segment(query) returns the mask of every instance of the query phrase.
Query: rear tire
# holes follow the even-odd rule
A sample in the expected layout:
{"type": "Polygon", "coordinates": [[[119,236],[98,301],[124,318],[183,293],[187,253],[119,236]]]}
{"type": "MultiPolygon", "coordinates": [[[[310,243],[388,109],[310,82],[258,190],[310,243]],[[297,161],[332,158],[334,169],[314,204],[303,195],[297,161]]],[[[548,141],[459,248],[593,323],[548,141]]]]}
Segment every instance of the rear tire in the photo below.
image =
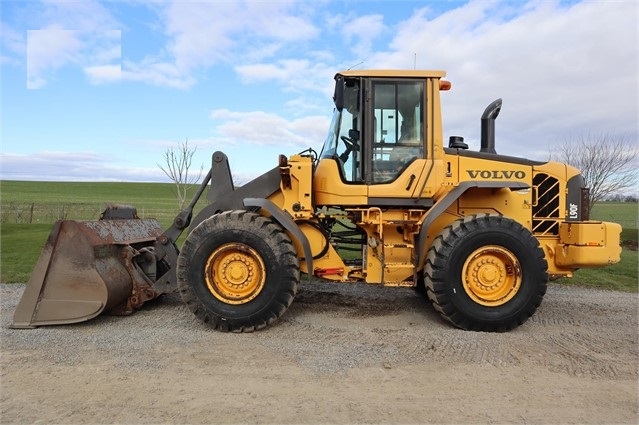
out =
{"type": "Polygon", "coordinates": [[[240,210],[217,214],[201,222],[188,236],[179,255],[176,270],[178,286],[182,299],[193,313],[201,320],[217,330],[237,332],[250,332],[264,327],[272,323],[283,314],[292,302],[297,292],[300,275],[298,258],[290,238],[278,223],[256,213],[240,210]]]}
{"type": "Polygon", "coordinates": [[[544,296],[548,279],[546,260],[537,240],[530,231],[511,219],[496,215],[481,214],[467,217],[453,222],[438,235],[428,253],[424,270],[424,279],[428,297],[437,311],[447,320],[462,329],[481,331],[506,331],[521,325],[536,311],[544,296]]]}

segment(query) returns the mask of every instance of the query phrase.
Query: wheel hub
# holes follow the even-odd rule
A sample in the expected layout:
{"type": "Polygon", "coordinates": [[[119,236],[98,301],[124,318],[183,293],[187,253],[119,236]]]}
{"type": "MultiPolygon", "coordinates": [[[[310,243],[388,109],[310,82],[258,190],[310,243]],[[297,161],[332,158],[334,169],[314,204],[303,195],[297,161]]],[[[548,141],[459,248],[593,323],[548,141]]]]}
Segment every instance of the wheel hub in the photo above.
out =
{"type": "Polygon", "coordinates": [[[465,262],[462,273],[463,286],[468,296],[476,302],[486,306],[496,306],[503,305],[515,296],[521,285],[521,266],[515,255],[505,248],[498,246],[485,246],[474,251],[465,262]]]}
{"type": "Polygon", "coordinates": [[[228,304],[244,304],[255,298],[262,291],[265,281],[265,267],[261,257],[255,250],[245,244],[237,243],[232,243],[221,246],[211,253],[205,265],[205,278],[208,290],[219,300],[228,304]]]}

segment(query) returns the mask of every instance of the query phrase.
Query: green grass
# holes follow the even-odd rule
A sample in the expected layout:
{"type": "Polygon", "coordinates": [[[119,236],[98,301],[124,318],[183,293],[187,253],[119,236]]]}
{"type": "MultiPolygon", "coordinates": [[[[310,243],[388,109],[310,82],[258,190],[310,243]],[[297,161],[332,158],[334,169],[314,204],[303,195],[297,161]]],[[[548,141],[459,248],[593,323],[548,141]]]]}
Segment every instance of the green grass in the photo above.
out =
{"type": "Polygon", "coordinates": [[[0,227],[0,282],[9,282],[13,283],[22,282],[27,282],[50,232],[52,225],[48,224],[2,224],[0,227]]]}
{"type": "MultiPolygon", "coordinates": [[[[156,218],[164,228],[169,227],[178,210],[173,184],[151,183],[82,183],[0,181],[0,282],[26,282],[45,243],[53,223],[59,219],[97,220],[105,202],[134,205],[140,218],[156,218]]],[[[633,244],[636,250],[638,236],[637,231],[638,203],[615,203],[609,202],[597,204],[590,215],[593,220],[615,221],[623,226],[622,240],[626,241],[621,262],[615,265],[603,268],[578,270],[573,279],[559,279],[557,283],[633,292],[638,291],[638,251],[627,248],[633,244]]],[[[196,213],[207,200],[202,199],[196,208],[196,213]]]]}
{"type": "Polygon", "coordinates": [[[621,240],[625,241],[632,241],[637,242],[638,223],[639,207],[639,203],[606,202],[602,202],[595,205],[591,214],[591,219],[598,220],[616,222],[622,226],[621,240]]]}
{"type": "Polygon", "coordinates": [[[591,269],[583,269],[576,271],[573,278],[558,279],[557,283],[568,285],[572,285],[583,286],[593,288],[613,290],[627,292],[638,292],[638,264],[639,258],[637,250],[623,249],[620,262],[616,264],[603,268],[591,269]]]}
{"type": "Polygon", "coordinates": [[[591,219],[595,220],[610,221],[618,223],[625,229],[634,230],[635,234],[634,237],[636,241],[637,234],[636,236],[638,221],[639,205],[638,203],[612,202],[602,202],[595,204],[591,213],[591,219]]]}
{"type": "MultiPolygon", "coordinates": [[[[0,223],[53,223],[59,219],[78,219],[87,220],[98,219],[106,203],[115,203],[136,206],[140,218],[156,218],[163,226],[168,225],[179,211],[173,184],[150,183],[74,182],[45,182],[1,181],[0,186],[1,207],[0,212],[0,223]]],[[[190,188],[189,195],[194,193],[196,189],[190,188]]]]}

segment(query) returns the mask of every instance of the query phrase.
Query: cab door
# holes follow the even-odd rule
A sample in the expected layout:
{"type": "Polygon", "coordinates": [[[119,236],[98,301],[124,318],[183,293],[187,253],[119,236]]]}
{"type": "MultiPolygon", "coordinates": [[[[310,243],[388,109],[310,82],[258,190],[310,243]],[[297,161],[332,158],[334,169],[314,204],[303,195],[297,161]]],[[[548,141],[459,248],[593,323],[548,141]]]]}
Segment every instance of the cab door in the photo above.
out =
{"type": "Polygon", "coordinates": [[[429,108],[427,92],[435,90],[431,79],[404,79],[371,79],[367,81],[367,95],[365,100],[366,116],[373,117],[367,121],[366,134],[372,135],[366,139],[368,151],[365,180],[368,187],[369,205],[401,204],[400,198],[414,202],[414,198],[423,198],[426,188],[425,179],[432,177],[435,138],[428,117],[433,115],[434,109],[429,108]]]}

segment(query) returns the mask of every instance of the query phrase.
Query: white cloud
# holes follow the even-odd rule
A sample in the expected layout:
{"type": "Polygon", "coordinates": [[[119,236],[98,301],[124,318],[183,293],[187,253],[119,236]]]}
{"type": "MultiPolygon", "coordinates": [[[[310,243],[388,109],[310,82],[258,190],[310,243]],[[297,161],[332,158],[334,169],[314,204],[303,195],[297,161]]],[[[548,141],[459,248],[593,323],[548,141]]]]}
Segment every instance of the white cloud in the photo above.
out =
{"type": "Polygon", "coordinates": [[[94,0],[84,0],[80,1],[72,0],[46,0],[39,3],[35,9],[30,11],[30,20],[31,28],[39,28],[51,25],[66,29],[74,29],[82,31],[93,31],[116,28],[120,28],[120,23],[101,2],[94,0]]]}
{"type": "Polygon", "coordinates": [[[217,140],[231,141],[245,145],[253,145],[290,146],[303,149],[309,147],[319,147],[323,141],[329,122],[327,116],[308,116],[300,119],[290,120],[276,114],[261,111],[245,112],[237,112],[226,109],[218,109],[211,112],[210,118],[219,123],[216,126],[217,140]]]}
{"type": "Polygon", "coordinates": [[[479,118],[484,107],[495,98],[502,97],[504,102],[501,114],[497,122],[498,152],[511,154],[542,155],[549,145],[569,133],[590,128],[606,128],[611,132],[636,131],[637,103],[637,38],[636,27],[637,5],[633,2],[583,2],[567,6],[552,1],[532,1],[519,9],[503,8],[504,2],[472,1],[444,14],[429,18],[429,8],[417,10],[411,18],[398,25],[398,32],[386,51],[377,52],[370,61],[377,67],[412,68],[416,53],[418,67],[446,68],[454,90],[442,95],[444,120],[448,134],[466,135],[473,149],[478,148],[479,118]]]}
{"type": "Polygon", "coordinates": [[[155,56],[149,56],[140,63],[125,63],[123,78],[135,81],[147,81],[153,84],[163,84],[177,88],[188,88],[197,82],[197,71],[208,68],[219,63],[237,63],[246,58],[257,60],[277,55],[285,43],[295,43],[315,37],[319,32],[309,19],[294,14],[299,10],[298,3],[285,1],[269,2],[238,1],[234,2],[193,2],[172,1],[152,6],[159,14],[168,39],[164,51],[155,56]]]}
{"type": "Polygon", "coordinates": [[[246,65],[241,65],[234,68],[237,73],[245,83],[262,83],[266,81],[273,80],[283,84],[286,89],[298,92],[305,91],[309,89],[314,90],[318,89],[315,78],[319,77],[326,76],[327,68],[326,64],[320,63],[313,63],[309,60],[305,59],[283,59],[273,63],[261,63],[246,65]]]}
{"type": "Polygon", "coordinates": [[[319,34],[319,30],[311,21],[310,14],[304,14],[304,9],[313,8],[304,2],[286,1],[271,2],[261,1],[247,1],[245,15],[243,16],[249,18],[246,24],[250,30],[251,35],[287,42],[298,42],[315,38],[319,34]]]}
{"type": "Polygon", "coordinates": [[[24,34],[9,27],[3,23],[0,27],[0,52],[0,64],[19,65],[21,62],[20,57],[24,57],[26,52],[26,42],[24,34]]]}
{"type": "Polygon", "coordinates": [[[280,61],[276,63],[259,63],[247,65],[240,65],[235,68],[236,71],[245,82],[254,82],[259,83],[270,80],[275,80],[281,82],[287,81],[293,73],[308,66],[308,61],[302,60],[295,60],[293,61],[280,61]]]}
{"type": "Polygon", "coordinates": [[[140,63],[136,63],[129,61],[124,61],[122,68],[122,79],[124,80],[159,86],[181,89],[187,89],[191,87],[196,83],[196,79],[187,73],[182,72],[174,63],[150,60],[146,60],[140,63]]]}
{"type": "Polygon", "coordinates": [[[65,66],[87,67],[108,65],[120,60],[120,26],[110,13],[101,3],[91,0],[75,1],[50,0],[39,2],[14,3],[7,21],[3,21],[0,34],[3,46],[2,63],[10,63],[16,65],[26,62],[27,88],[40,88],[56,77],[56,72],[65,66]],[[19,26],[26,27],[26,33],[16,30],[19,26]]]}
{"type": "Polygon", "coordinates": [[[89,66],[84,68],[84,71],[88,78],[91,83],[94,84],[110,83],[120,81],[122,73],[120,65],[99,65],[97,66],[89,66]]]}
{"type": "Polygon", "coordinates": [[[242,9],[237,2],[218,2],[214,3],[198,2],[179,2],[175,1],[169,3],[163,12],[166,29],[166,33],[170,38],[167,48],[177,68],[186,72],[201,66],[208,66],[222,60],[227,56],[234,44],[233,35],[243,30],[243,26],[237,18],[241,16],[242,9]]]}
{"type": "MultiPolygon", "coordinates": [[[[31,28],[27,42],[27,84],[29,88],[40,88],[56,77],[56,72],[67,66],[81,67],[94,85],[118,80],[103,74],[107,71],[113,72],[116,64],[121,66],[120,80],[139,82],[187,90],[197,83],[199,73],[219,64],[256,63],[268,58],[279,57],[306,51],[297,47],[317,37],[321,30],[311,21],[313,6],[295,1],[262,2],[258,1],[214,2],[197,1],[193,2],[174,1],[139,2],[157,15],[159,20],[155,28],[166,36],[164,48],[155,52],[148,52],[142,60],[121,59],[120,31],[126,29],[107,8],[108,2],[103,5],[95,1],[72,2],[63,0],[39,2],[29,9],[28,24],[31,28]],[[113,36],[117,32],[117,44],[113,36]]],[[[20,48],[19,40],[8,29],[3,31],[3,43],[11,45],[13,52],[20,48]]],[[[284,59],[287,69],[291,70],[296,61],[309,61],[304,55],[298,59],[284,59]]],[[[3,54],[2,61],[6,63],[13,59],[3,54]]],[[[320,52],[310,52],[310,58],[320,52]]]]}
{"type": "Polygon", "coordinates": [[[31,30],[27,32],[27,88],[41,88],[46,82],[47,74],[69,63],[77,63],[79,59],[78,55],[82,47],[82,43],[78,36],[78,31],[54,29],[47,29],[43,30],[31,30]]]}
{"type": "Polygon", "coordinates": [[[282,86],[283,91],[296,93],[302,95],[306,95],[310,92],[319,93],[319,96],[329,97],[333,93],[333,82],[332,77],[335,72],[335,67],[325,62],[302,59],[283,59],[272,63],[261,63],[242,65],[235,67],[235,71],[240,77],[242,82],[248,84],[263,84],[269,81],[276,81],[282,86]]]}
{"type": "Polygon", "coordinates": [[[109,158],[105,155],[91,152],[39,151],[29,154],[22,154],[0,153],[0,166],[3,178],[13,180],[23,180],[36,181],[41,180],[62,181],[167,181],[159,168],[149,168],[111,165],[113,158],[109,158]]]}
{"type": "Polygon", "coordinates": [[[374,40],[384,33],[387,29],[382,15],[377,14],[375,15],[367,15],[350,19],[346,25],[341,26],[341,30],[346,42],[350,47],[351,51],[359,58],[367,56],[372,49],[374,40]]]}
{"type": "Polygon", "coordinates": [[[82,68],[89,69],[88,76],[94,78],[97,70],[114,67],[110,62],[120,59],[120,30],[89,31],[79,30],[69,30],[52,27],[45,29],[27,31],[27,88],[33,89],[43,87],[51,78],[55,78],[55,71],[66,66],[76,66],[82,68]]]}

